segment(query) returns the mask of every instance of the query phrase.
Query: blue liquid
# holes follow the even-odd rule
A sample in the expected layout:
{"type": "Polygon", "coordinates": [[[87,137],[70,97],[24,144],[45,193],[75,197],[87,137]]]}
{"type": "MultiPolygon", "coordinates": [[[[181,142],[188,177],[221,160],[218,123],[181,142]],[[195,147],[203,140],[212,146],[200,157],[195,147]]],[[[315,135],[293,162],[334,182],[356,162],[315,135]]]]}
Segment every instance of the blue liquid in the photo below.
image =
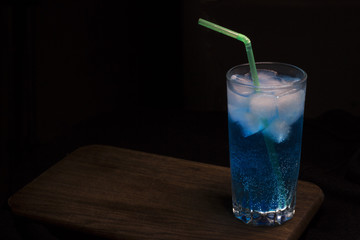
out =
{"type": "Polygon", "coordinates": [[[285,140],[279,143],[268,137],[261,131],[246,137],[245,131],[239,123],[232,120],[230,114],[228,118],[230,160],[231,168],[233,199],[233,211],[236,217],[247,223],[258,225],[278,225],[292,218],[294,212],[296,196],[296,189],[300,163],[303,115],[295,122],[290,126],[290,131],[285,140]],[[269,152],[274,154],[271,158],[269,152]]]}

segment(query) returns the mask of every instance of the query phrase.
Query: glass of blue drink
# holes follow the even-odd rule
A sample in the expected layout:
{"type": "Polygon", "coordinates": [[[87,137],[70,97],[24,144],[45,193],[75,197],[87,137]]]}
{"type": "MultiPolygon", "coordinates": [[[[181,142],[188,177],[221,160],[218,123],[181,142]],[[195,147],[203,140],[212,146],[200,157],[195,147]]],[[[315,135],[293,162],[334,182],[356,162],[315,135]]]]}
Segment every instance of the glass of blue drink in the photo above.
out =
{"type": "Polygon", "coordinates": [[[303,118],[307,75],[304,71],[293,65],[281,63],[264,62],[256,64],[260,86],[254,86],[248,64],[236,66],[230,69],[227,74],[228,119],[230,160],[232,184],[232,192],[233,212],[236,217],[246,223],[257,226],[271,226],[280,225],[292,218],[295,212],[297,180],[299,172],[301,149],[303,118]]]}

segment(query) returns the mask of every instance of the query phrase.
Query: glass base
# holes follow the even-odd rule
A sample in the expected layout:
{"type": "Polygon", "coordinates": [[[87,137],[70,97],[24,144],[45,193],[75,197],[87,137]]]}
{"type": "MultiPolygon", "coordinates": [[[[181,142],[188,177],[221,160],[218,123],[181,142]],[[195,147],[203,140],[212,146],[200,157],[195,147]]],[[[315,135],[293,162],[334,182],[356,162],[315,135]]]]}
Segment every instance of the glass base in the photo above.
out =
{"type": "Polygon", "coordinates": [[[233,207],[233,212],[236,218],[240,219],[242,221],[247,224],[255,226],[276,226],[281,225],[292,218],[295,213],[295,209],[289,207],[282,210],[266,212],[261,212],[253,211],[248,209],[244,209],[240,207],[233,207]]]}

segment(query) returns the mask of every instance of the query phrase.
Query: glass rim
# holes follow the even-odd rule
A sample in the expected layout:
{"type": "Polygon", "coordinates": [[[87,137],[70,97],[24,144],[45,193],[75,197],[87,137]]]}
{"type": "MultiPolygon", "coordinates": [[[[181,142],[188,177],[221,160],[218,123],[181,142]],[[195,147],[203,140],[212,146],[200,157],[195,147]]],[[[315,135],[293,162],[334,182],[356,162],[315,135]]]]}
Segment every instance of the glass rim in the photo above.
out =
{"type": "MultiPolygon", "coordinates": [[[[301,84],[307,81],[307,74],[305,71],[298,67],[294,65],[286,63],[278,62],[255,62],[256,66],[261,65],[279,65],[294,69],[300,72],[302,76],[299,81],[288,83],[290,84],[282,85],[275,85],[259,86],[255,86],[252,84],[248,84],[240,82],[235,82],[234,80],[234,83],[245,86],[253,88],[264,89],[277,89],[288,88],[295,85],[301,84]]],[[[249,66],[249,63],[243,63],[245,64],[240,64],[233,67],[228,70],[226,74],[227,81],[231,81],[231,78],[232,74],[230,74],[231,71],[237,68],[249,66]]]]}

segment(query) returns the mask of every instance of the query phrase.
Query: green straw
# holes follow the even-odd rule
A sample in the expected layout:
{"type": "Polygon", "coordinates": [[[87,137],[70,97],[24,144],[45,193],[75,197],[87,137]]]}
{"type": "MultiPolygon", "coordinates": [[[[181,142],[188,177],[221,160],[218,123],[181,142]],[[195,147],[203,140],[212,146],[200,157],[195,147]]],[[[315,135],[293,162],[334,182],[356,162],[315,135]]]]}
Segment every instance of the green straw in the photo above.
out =
{"type": "MultiPolygon", "coordinates": [[[[242,34],[238,33],[234,31],[218,25],[203,19],[199,18],[198,24],[223,34],[241,41],[245,44],[245,47],[249,63],[251,76],[255,87],[259,87],[258,77],[255,62],[250,39],[246,36],[242,34]]],[[[264,140],[267,148],[268,154],[273,170],[273,172],[277,178],[278,186],[278,191],[282,197],[285,192],[285,188],[284,183],[281,176],[280,168],[277,154],[273,143],[268,137],[264,135],[264,140]]],[[[286,205],[285,200],[283,199],[279,199],[279,207],[281,208],[286,205]]],[[[263,122],[266,127],[268,125],[267,120],[263,119],[263,122]]]]}
{"type": "Polygon", "coordinates": [[[199,17],[198,24],[223,34],[241,41],[245,44],[245,47],[249,63],[251,76],[253,81],[254,86],[258,87],[259,85],[258,77],[253,52],[250,39],[244,35],[218,25],[210,22],[200,18],[199,17]]]}

